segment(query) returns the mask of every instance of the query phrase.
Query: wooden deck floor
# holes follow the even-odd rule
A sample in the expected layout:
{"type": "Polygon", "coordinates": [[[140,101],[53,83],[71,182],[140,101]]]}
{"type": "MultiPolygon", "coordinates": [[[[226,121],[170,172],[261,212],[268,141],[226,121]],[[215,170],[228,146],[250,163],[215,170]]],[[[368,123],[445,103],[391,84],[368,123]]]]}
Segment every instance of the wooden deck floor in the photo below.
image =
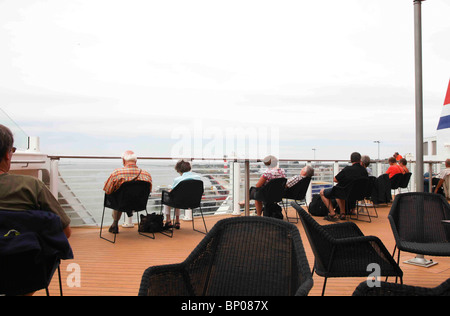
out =
{"type": "MultiPolygon", "coordinates": [[[[193,231],[191,222],[182,222],[182,228],[176,231],[172,239],[157,233],[155,240],[148,239],[137,234],[137,228],[121,228],[115,245],[99,238],[99,228],[74,228],[70,241],[74,254],[75,259],[62,261],[61,268],[64,296],[136,296],[138,292],[142,274],[146,268],[150,266],[182,262],[186,258],[202,239],[204,235],[193,231]],[[74,267],[79,267],[79,287],[69,287],[69,282],[76,281],[73,277],[77,271],[74,267]]],[[[450,258],[426,257],[440,263],[430,268],[417,267],[403,263],[399,264],[404,272],[404,284],[419,286],[432,287],[436,286],[450,277],[450,258]]],[[[390,207],[377,208],[379,217],[373,219],[371,223],[355,221],[365,234],[378,236],[392,254],[395,243],[387,217],[390,207]]],[[[348,296],[352,294],[357,285],[365,280],[361,278],[328,279],[327,285],[326,296],[348,296]]],[[[310,266],[314,264],[314,257],[301,223],[297,223],[304,245],[310,266]]],[[[314,286],[309,296],[320,296],[324,279],[314,274],[314,286]]],[[[59,295],[57,275],[55,275],[50,287],[50,296],[59,295]]],[[[206,218],[208,228],[212,227],[216,222],[225,217],[212,216],[206,218]]],[[[402,253],[401,262],[414,257],[414,254],[402,253]]],[[[320,224],[328,224],[328,222],[315,218],[320,224]]],[[[39,291],[35,295],[45,295],[45,291],[39,291]]],[[[289,216],[294,216],[293,208],[289,216]]],[[[200,221],[196,221],[200,227],[200,221]]],[[[105,229],[105,235],[109,234],[105,229]]]]}

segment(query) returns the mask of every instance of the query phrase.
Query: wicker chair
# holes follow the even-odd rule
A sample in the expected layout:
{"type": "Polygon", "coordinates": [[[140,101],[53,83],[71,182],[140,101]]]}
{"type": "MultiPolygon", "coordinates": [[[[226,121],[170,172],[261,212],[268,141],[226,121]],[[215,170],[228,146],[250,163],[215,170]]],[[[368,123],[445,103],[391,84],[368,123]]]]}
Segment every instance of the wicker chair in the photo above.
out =
{"type": "Polygon", "coordinates": [[[431,193],[415,192],[398,194],[393,203],[388,217],[396,242],[396,246],[394,250],[393,256],[395,256],[396,249],[399,249],[397,262],[400,258],[400,251],[423,255],[442,256],[450,256],[450,244],[447,235],[448,232],[441,221],[450,219],[450,206],[443,196],[431,193]]]}
{"type": "Polygon", "coordinates": [[[139,292],[139,296],[270,296],[307,295],[312,287],[313,282],[311,273],[298,229],[292,224],[272,218],[260,217],[241,217],[220,220],[211,230],[183,263],[151,267],[146,270],[143,275],[139,292]]]}
{"type": "Polygon", "coordinates": [[[328,277],[368,277],[370,274],[367,270],[369,264],[378,264],[382,273],[380,276],[394,276],[399,277],[402,283],[403,272],[389,253],[380,239],[374,236],[364,236],[355,223],[351,222],[340,223],[321,226],[301,207],[297,204],[293,202],[291,204],[298,212],[315,257],[314,271],[320,276],[325,277],[322,293],[324,295],[328,277]]]}
{"type": "Polygon", "coordinates": [[[450,278],[438,286],[434,288],[429,288],[413,286],[397,284],[390,283],[384,282],[380,282],[380,286],[370,287],[367,282],[363,282],[354,290],[353,296],[450,296],[450,278]]]}

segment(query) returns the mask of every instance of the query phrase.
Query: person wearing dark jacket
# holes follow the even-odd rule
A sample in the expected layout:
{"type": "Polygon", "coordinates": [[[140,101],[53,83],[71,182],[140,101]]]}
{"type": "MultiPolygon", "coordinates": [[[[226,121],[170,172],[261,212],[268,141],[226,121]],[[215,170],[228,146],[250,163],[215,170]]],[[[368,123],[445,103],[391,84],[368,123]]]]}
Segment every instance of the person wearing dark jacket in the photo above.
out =
{"type": "MultiPolygon", "coordinates": [[[[361,164],[361,155],[357,152],[353,152],[350,157],[352,165],[346,167],[334,177],[334,182],[336,182],[338,186],[343,187],[347,186],[349,184],[354,180],[361,177],[368,177],[367,170],[361,164]]],[[[337,202],[341,211],[345,215],[345,200],[337,198],[332,195],[332,188],[327,189],[321,189],[320,194],[322,200],[329,210],[329,214],[325,218],[325,220],[332,221],[336,221],[339,219],[333,208],[331,201],[332,198],[336,198],[336,202],[337,202]]]]}

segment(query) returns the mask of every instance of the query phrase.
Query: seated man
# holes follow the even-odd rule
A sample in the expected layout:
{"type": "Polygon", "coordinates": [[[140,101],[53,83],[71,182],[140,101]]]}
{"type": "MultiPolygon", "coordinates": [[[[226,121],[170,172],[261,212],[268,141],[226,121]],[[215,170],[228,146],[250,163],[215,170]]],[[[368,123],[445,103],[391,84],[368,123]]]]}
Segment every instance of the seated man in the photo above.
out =
{"type": "MultiPolygon", "coordinates": [[[[334,181],[339,186],[344,187],[351,183],[354,180],[361,177],[368,177],[368,174],[366,170],[361,164],[361,156],[358,152],[351,153],[351,161],[352,165],[346,167],[340,172],[335,176],[334,181]]],[[[332,205],[331,200],[335,196],[332,196],[332,187],[327,189],[321,189],[320,194],[322,200],[329,210],[329,214],[325,218],[325,220],[332,221],[339,220],[332,205]]],[[[338,204],[343,218],[345,217],[345,200],[340,199],[336,198],[338,204]]]]}
{"type": "Polygon", "coordinates": [[[310,177],[314,176],[314,170],[311,166],[307,165],[301,169],[300,174],[292,177],[286,182],[286,188],[290,188],[292,187],[302,180],[303,178],[310,177]]]}
{"type": "MultiPolygon", "coordinates": [[[[126,151],[122,156],[123,168],[115,169],[106,182],[103,189],[107,195],[111,194],[119,189],[119,188],[124,182],[133,181],[144,181],[148,182],[152,185],[152,179],[150,174],[145,170],[138,168],[136,164],[137,158],[133,151],[126,151]]],[[[118,223],[121,217],[122,212],[115,210],[113,212],[113,223],[109,229],[109,232],[116,234],[118,233],[118,223]]],[[[150,188],[151,191],[151,185],[150,188]]]]}
{"type": "Polygon", "coordinates": [[[444,185],[444,192],[448,200],[449,199],[450,199],[449,191],[450,185],[450,183],[448,183],[450,180],[450,159],[445,160],[445,164],[446,168],[440,172],[439,177],[440,180],[439,181],[435,189],[434,193],[437,193],[440,187],[444,185]]]}
{"type": "Polygon", "coordinates": [[[389,178],[391,178],[395,175],[400,173],[401,174],[405,173],[403,169],[398,165],[395,157],[390,157],[388,160],[390,167],[387,169],[386,174],[389,174],[389,178]]]}
{"type": "Polygon", "coordinates": [[[9,211],[29,211],[38,210],[51,212],[59,216],[61,220],[63,230],[68,239],[71,235],[70,220],[62,208],[57,200],[43,182],[36,178],[30,176],[9,174],[11,164],[12,156],[16,149],[13,145],[14,141],[13,134],[6,126],[0,125],[0,210],[9,211]]]}

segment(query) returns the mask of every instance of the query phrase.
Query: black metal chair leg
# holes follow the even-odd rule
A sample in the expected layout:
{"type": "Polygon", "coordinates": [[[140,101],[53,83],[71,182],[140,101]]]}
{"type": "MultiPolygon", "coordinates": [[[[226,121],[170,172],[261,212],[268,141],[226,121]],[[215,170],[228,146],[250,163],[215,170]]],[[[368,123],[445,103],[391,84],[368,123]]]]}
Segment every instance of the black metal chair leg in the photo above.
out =
{"type": "MultiPolygon", "coordinates": [[[[288,216],[288,203],[289,199],[285,199],[284,202],[282,202],[286,216],[287,221],[291,223],[294,223],[294,221],[291,222],[290,219],[294,219],[295,219],[295,223],[298,224],[299,222],[299,217],[297,212],[295,212],[296,216],[295,218],[291,217],[291,218],[288,216]]],[[[300,204],[296,199],[295,202],[300,205],[301,201],[300,200],[300,204]]],[[[305,201],[305,205],[307,205],[306,200],[305,201]]]]}
{"type": "Polygon", "coordinates": [[[60,296],[63,296],[62,281],[61,277],[60,264],[58,266],[58,270],[59,284],[60,292],[60,296]]]}
{"type": "Polygon", "coordinates": [[[324,283],[322,291],[322,296],[326,295],[325,294],[325,290],[327,281],[327,277],[324,278],[324,283]]]}
{"type": "MultiPolygon", "coordinates": [[[[195,229],[194,222],[194,214],[192,214],[192,220],[193,230],[200,233],[205,234],[207,234],[208,231],[206,225],[203,214],[201,206],[199,208],[200,210],[204,225],[205,229],[206,232],[203,232],[199,230],[195,229]]],[[[193,210],[192,211],[193,213],[193,210]]]]}
{"type": "MultiPolygon", "coordinates": [[[[170,228],[172,229],[167,229],[167,231],[171,232],[169,233],[168,233],[164,230],[160,232],[161,234],[166,236],[170,238],[174,237],[173,236],[173,233],[174,227],[170,228]]],[[[163,214],[163,210],[164,204],[163,205],[161,201],[161,205],[160,214],[163,214]]],[[[175,207],[174,209],[174,219],[175,217],[175,207]]],[[[169,211],[170,213],[170,210],[169,211]]]]}
{"type": "Polygon", "coordinates": [[[111,240],[104,237],[102,237],[102,233],[104,218],[105,212],[105,208],[104,206],[103,211],[101,223],[100,230],[100,238],[105,240],[111,243],[115,243],[116,241],[116,235],[118,234],[114,234],[114,240],[111,240]]]}

